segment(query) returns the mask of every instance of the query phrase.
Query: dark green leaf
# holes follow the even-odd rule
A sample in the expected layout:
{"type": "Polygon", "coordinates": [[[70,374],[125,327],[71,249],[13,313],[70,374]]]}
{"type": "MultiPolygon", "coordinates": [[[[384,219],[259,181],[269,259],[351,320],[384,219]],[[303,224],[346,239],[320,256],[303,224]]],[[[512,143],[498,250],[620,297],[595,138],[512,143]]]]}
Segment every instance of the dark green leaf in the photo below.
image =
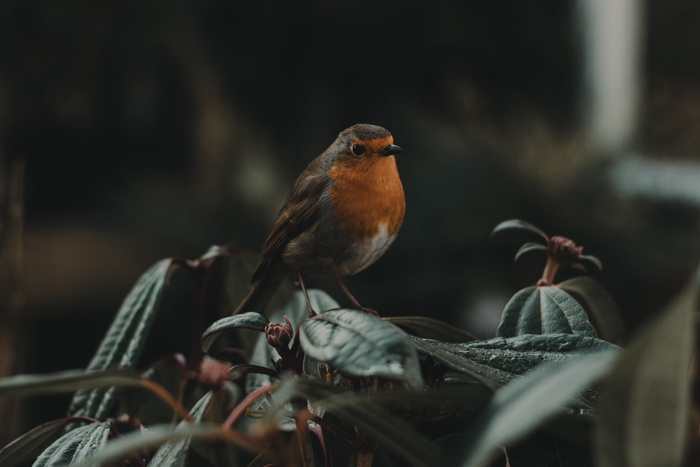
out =
{"type": "Polygon", "coordinates": [[[496,393],[489,408],[470,427],[460,446],[459,453],[460,465],[467,467],[476,467],[485,466],[502,448],[530,432],[553,415],[562,412],[563,406],[602,376],[618,353],[609,349],[589,354],[576,356],[560,362],[546,364],[531,372],[496,393]]]}
{"type": "Polygon", "coordinates": [[[519,229],[528,231],[533,233],[548,241],[549,237],[541,230],[528,222],[516,219],[512,219],[510,220],[504,221],[499,224],[495,227],[491,233],[492,237],[495,234],[504,230],[513,229],[519,229]]]}
{"type": "Polygon", "coordinates": [[[598,270],[602,270],[602,263],[597,257],[590,255],[582,255],[578,258],[581,260],[587,261],[594,264],[597,268],[598,270]]]}
{"type": "Polygon", "coordinates": [[[11,442],[0,451],[0,464],[4,467],[14,467],[31,463],[49,446],[59,438],[68,424],[78,421],[72,418],[66,418],[46,423],[28,432],[11,442]]]}
{"type": "MultiPolygon", "coordinates": [[[[120,404],[119,409],[122,413],[128,413],[132,418],[137,418],[142,425],[147,426],[171,422],[173,415],[173,407],[158,394],[143,387],[124,388],[119,397],[120,404]]],[[[180,393],[182,383],[187,373],[186,363],[183,355],[170,355],[158,360],[141,375],[145,378],[159,384],[169,393],[175,395],[180,393]]],[[[189,400],[183,401],[186,405],[189,400]]]]}
{"type": "Polygon", "coordinates": [[[343,391],[338,387],[326,384],[318,380],[295,378],[285,378],[274,395],[275,403],[266,414],[267,419],[276,422],[280,419],[280,414],[287,412],[284,407],[292,399],[300,397],[310,400],[316,413],[332,413],[336,418],[351,424],[374,441],[409,461],[412,466],[435,466],[438,448],[422,435],[410,428],[402,421],[373,402],[370,398],[343,391]]]}
{"type": "Polygon", "coordinates": [[[315,405],[342,420],[351,424],[374,441],[408,461],[412,466],[435,466],[439,451],[436,446],[422,435],[411,429],[395,416],[368,400],[363,399],[352,393],[345,393],[315,401],[315,405]]]}
{"type": "Polygon", "coordinates": [[[341,309],[327,311],[305,322],[302,326],[300,335],[302,348],[311,357],[318,361],[330,364],[342,373],[358,377],[376,376],[394,380],[406,381],[414,389],[423,388],[423,383],[417,355],[408,335],[396,327],[368,313],[355,310],[341,309]]]}
{"type": "MultiPolygon", "coordinates": [[[[548,334],[546,335],[525,335],[512,338],[494,338],[489,340],[460,344],[453,344],[417,338],[413,338],[414,344],[421,353],[432,357],[454,371],[471,376],[486,386],[495,390],[505,385],[518,376],[522,375],[545,362],[567,361],[576,354],[602,350],[617,349],[617,347],[600,339],[570,334],[548,334]]],[[[596,396],[596,392],[591,392],[579,401],[577,407],[589,408],[596,396]]]]}
{"type": "Polygon", "coordinates": [[[109,436],[111,427],[111,422],[103,422],[77,428],[70,431],[50,445],[37,459],[33,466],[36,467],[60,467],[79,464],[96,465],[87,461],[92,457],[105,445],[109,436]]]}
{"type": "MultiPolygon", "coordinates": [[[[173,261],[168,259],[157,263],[142,275],[123,302],[111,326],[90,363],[87,369],[97,370],[115,366],[124,367],[134,367],[145,345],[151,326],[158,309],[158,305],[163,291],[168,273],[173,261]]],[[[104,390],[82,391],[74,396],[69,412],[72,415],[100,419],[105,419],[112,410],[116,402],[117,387],[104,390]]]]}
{"type": "Polygon", "coordinates": [[[0,397],[25,397],[45,394],[68,393],[83,389],[106,388],[113,386],[140,386],[143,379],[135,370],[124,368],[126,369],[109,369],[101,371],[95,371],[73,370],[43,375],[20,375],[4,378],[0,382],[0,397]]]}
{"type": "Polygon", "coordinates": [[[613,343],[619,343],[622,339],[624,335],[624,325],[619,311],[612,298],[601,286],[598,282],[591,278],[583,276],[567,280],[559,284],[559,288],[573,296],[584,308],[589,316],[600,338],[613,343]]]}
{"type": "Polygon", "coordinates": [[[212,245],[199,259],[199,261],[204,261],[212,259],[216,259],[220,257],[226,257],[230,256],[232,252],[230,248],[226,246],[216,245],[212,245]]]}
{"type": "Polygon", "coordinates": [[[591,337],[596,337],[595,331],[589,322],[587,314],[575,299],[569,294],[557,287],[551,286],[537,287],[533,286],[522,290],[515,294],[507,304],[503,312],[501,321],[496,334],[500,337],[511,337],[528,334],[568,333],[591,337]]]}
{"type": "Polygon", "coordinates": [[[439,407],[444,409],[446,405],[457,407],[461,410],[477,410],[483,408],[492,398],[493,392],[485,387],[477,383],[468,383],[464,384],[452,384],[446,385],[442,388],[429,391],[417,391],[395,390],[368,394],[366,397],[371,401],[384,407],[439,407]]]}
{"type": "Polygon", "coordinates": [[[422,316],[404,316],[400,317],[387,317],[382,319],[398,326],[410,334],[420,337],[439,340],[445,342],[466,342],[476,340],[476,337],[465,331],[438,320],[422,316]]]}
{"type": "Polygon", "coordinates": [[[691,410],[690,393],[691,363],[695,346],[694,338],[698,307],[698,278],[685,290],[678,299],[657,319],[636,336],[614,367],[608,379],[604,382],[598,427],[594,437],[597,448],[598,464],[602,467],[627,467],[682,466],[691,410]]]}
{"type": "MultiPolygon", "coordinates": [[[[187,454],[191,443],[192,438],[188,436],[177,439],[171,440],[162,445],[153,457],[149,465],[152,467],[186,467],[187,454]]],[[[200,422],[209,407],[213,392],[209,392],[196,403],[191,412],[192,417],[195,421],[200,422]]],[[[176,431],[187,431],[192,424],[184,421],[177,426],[176,431]]]]}
{"type": "Polygon", "coordinates": [[[546,251],[547,247],[543,245],[529,242],[520,247],[515,256],[515,261],[517,261],[522,255],[531,251],[546,251]]]}
{"type": "Polygon", "coordinates": [[[215,340],[224,332],[234,329],[249,329],[264,332],[266,326],[269,322],[268,319],[256,312],[247,312],[231,316],[218,320],[205,330],[202,336],[202,351],[207,352],[215,340]]]}
{"type": "Polygon", "coordinates": [[[224,436],[219,425],[203,424],[195,425],[189,424],[183,429],[175,429],[170,425],[156,425],[143,432],[135,431],[107,443],[102,450],[93,457],[78,465],[78,467],[83,467],[106,464],[107,462],[126,458],[134,453],[160,446],[167,442],[187,438],[205,438],[222,440],[224,436]]]}

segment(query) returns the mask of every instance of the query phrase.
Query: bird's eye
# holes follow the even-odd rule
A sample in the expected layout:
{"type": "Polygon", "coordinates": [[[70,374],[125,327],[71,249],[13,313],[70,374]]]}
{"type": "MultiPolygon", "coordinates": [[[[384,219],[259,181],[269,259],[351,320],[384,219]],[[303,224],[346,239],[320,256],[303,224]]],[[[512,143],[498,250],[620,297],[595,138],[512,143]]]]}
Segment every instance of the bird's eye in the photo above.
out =
{"type": "Polygon", "coordinates": [[[364,146],[357,144],[353,144],[351,148],[352,151],[354,155],[358,156],[362,155],[365,151],[365,150],[364,146]]]}

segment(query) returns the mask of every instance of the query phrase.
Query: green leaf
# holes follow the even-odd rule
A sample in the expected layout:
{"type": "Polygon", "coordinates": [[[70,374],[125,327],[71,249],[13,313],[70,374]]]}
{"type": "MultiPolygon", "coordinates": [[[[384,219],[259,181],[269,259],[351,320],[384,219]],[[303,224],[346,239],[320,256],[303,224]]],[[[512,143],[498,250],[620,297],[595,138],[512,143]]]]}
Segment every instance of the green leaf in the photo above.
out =
{"type": "Polygon", "coordinates": [[[426,437],[411,429],[401,420],[367,399],[363,399],[352,393],[345,393],[315,401],[315,405],[338,418],[354,425],[357,429],[382,446],[400,456],[414,466],[432,466],[436,465],[438,450],[426,437]]]}
{"type": "Polygon", "coordinates": [[[438,320],[422,316],[403,316],[401,317],[386,317],[382,319],[399,327],[410,334],[420,337],[439,340],[445,342],[466,342],[476,340],[476,337],[466,331],[460,329],[438,320]]]}
{"type": "MultiPolygon", "coordinates": [[[[158,307],[172,261],[168,259],[157,263],[142,275],[123,302],[111,326],[90,363],[87,369],[94,370],[117,366],[122,367],[134,367],[142,352],[158,307]]],[[[114,407],[117,397],[117,388],[110,388],[105,390],[81,391],[74,396],[69,411],[70,415],[101,419],[105,419],[114,407]]]]}
{"type": "MultiPolygon", "coordinates": [[[[137,418],[142,425],[148,426],[172,421],[174,407],[163,399],[161,395],[142,387],[125,388],[120,394],[119,401],[119,410],[133,418],[137,418]]],[[[169,355],[156,361],[142,374],[143,378],[159,384],[166,391],[174,395],[179,394],[182,388],[182,383],[186,378],[188,371],[184,357],[180,355],[169,355]]],[[[187,399],[181,401],[185,404],[194,402],[187,399]]]]}
{"type": "Polygon", "coordinates": [[[617,353],[611,349],[584,355],[579,355],[561,362],[546,364],[531,372],[496,393],[489,408],[473,423],[459,445],[463,446],[459,451],[459,465],[466,467],[476,467],[485,466],[503,447],[515,441],[530,432],[555,414],[562,412],[563,407],[578,394],[597,380],[606,372],[617,353]]]}
{"type": "MultiPolygon", "coordinates": [[[[162,445],[155,454],[149,464],[152,467],[186,467],[187,454],[191,443],[192,437],[188,436],[177,439],[171,440],[162,445]]],[[[200,422],[209,408],[212,396],[211,390],[197,402],[190,413],[195,421],[200,422]]],[[[192,424],[184,421],[177,426],[176,431],[187,431],[192,424]]]]}
{"type": "MultiPolygon", "coordinates": [[[[85,463],[98,451],[105,445],[109,436],[112,422],[103,422],[77,428],[70,431],[50,445],[37,459],[32,467],[44,467],[74,465],[85,463]]],[[[97,465],[91,463],[87,465],[97,465]]]]}
{"type": "MultiPolygon", "coordinates": [[[[331,414],[338,419],[351,424],[371,439],[405,459],[413,466],[430,466],[437,465],[438,448],[428,439],[408,426],[402,421],[372,401],[371,398],[344,391],[337,386],[326,384],[318,380],[295,378],[284,378],[274,396],[275,403],[265,414],[267,421],[279,422],[281,414],[287,413],[288,402],[299,397],[312,401],[312,406],[315,413],[331,414]]],[[[385,394],[390,397],[393,392],[385,394]]],[[[374,395],[381,396],[382,392],[374,395]]]]}
{"type": "Polygon", "coordinates": [[[543,245],[535,243],[529,242],[519,248],[519,249],[516,253],[515,258],[516,262],[522,255],[531,251],[546,251],[547,247],[543,245]]]}
{"type": "Polygon", "coordinates": [[[499,224],[495,227],[491,233],[491,237],[495,234],[504,230],[513,229],[519,229],[528,231],[533,233],[539,236],[545,240],[545,241],[549,241],[549,237],[541,230],[530,223],[517,219],[513,219],[504,221],[499,224]]]}
{"type": "Polygon", "coordinates": [[[266,326],[269,322],[268,319],[256,312],[246,312],[241,314],[220,319],[207,328],[202,335],[202,351],[207,352],[215,340],[224,332],[234,329],[249,329],[264,332],[266,326]]]}
{"type": "Polygon", "coordinates": [[[691,364],[695,346],[694,337],[697,321],[699,281],[697,277],[694,283],[687,287],[675,302],[652,323],[642,330],[632,341],[626,351],[615,365],[609,377],[604,383],[599,418],[598,429],[594,434],[598,463],[602,467],[627,467],[682,466],[691,410],[691,364]]]}
{"type": "Polygon", "coordinates": [[[84,389],[108,388],[114,386],[138,386],[142,384],[143,377],[134,370],[126,368],[122,369],[110,369],[98,371],[72,370],[43,375],[20,375],[3,378],[0,382],[0,397],[25,397],[37,395],[64,393],[69,393],[84,389]]]}
{"type": "Polygon", "coordinates": [[[500,337],[512,337],[527,334],[567,333],[591,337],[596,337],[596,333],[589,321],[585,311],[573,297],[558,287],[550,286],[539,287],[533,286],[524,289],[515,294],[506,305],[496,335],[500,337]]]}
{"type": "Polygon", "coordinates": [[[393,325],[365,312],[345,309],[327,311],[307,320],[302,326],[300,336],[302,348],[311,358],[332,365],[342,373],[358,377],[375,376],[405,381],[415,389],[423,388],[423,383],[417,355],[408,335],[393,325]]]}
{"type": "Polygon", "coordinates": [[[160,446],[167,442],[179,440],[185,438],[203,438],[225,440],[224,434],[219,425],[205,424],[194,425],[189,424],[183,429],[175,429],[170,425],[156,425],[143,432],[135,431],[107,443],[102,450],[93,457],[79,464],[78,467],[85,467],[95,465],[104,465],[111,461],[124,459],[134,453],[160,446]]]}
{"type": "Polygon", "coordinates": [[[602,263],[597,257],[590,255],[583,255],[579,256],[580,261],[581,260],[587,261],[593,264],[597,267],[598,270],[602,270],[602,263]]]}
{"type": "Polygon", "coordinates": [[[620,343],[624,335],[624,325],[621,314],[612,298],[597,281],[589,277],[582,276],[567,280],[559,284],[559,288],[573,296],[583,307],[589,316],[600,338],[613,343],[620,343]]]}
{"type": "Polygon", "coordinates": [[[13,441],[0,450],[0,464],[4,467],[14,467],[31,463],[49,446],[61,436],[66,426],[81,420],[73,418],[65,418],[46,423],[31,430],[13,441]]]}
{"type": "MultiPolygon", "coordinates": [[[[413,337],[413,342],[420,353],[431,357],[456,372],[468,375],[490,388],[495,390],[507,384],[518,376],[522,375],[539,365],[546,362],[568,361],[576,354],[603,350],[618,349],[614,345],[596,338],[570,334],[548,334],[544,335],[526,335],[510,338],[495,338],[487,340],[461,344],[453,344],[413,337]]],[[[596,396],[596,392],[590,392],[577,402],[577,407],[589,408],[596,396]]]]}

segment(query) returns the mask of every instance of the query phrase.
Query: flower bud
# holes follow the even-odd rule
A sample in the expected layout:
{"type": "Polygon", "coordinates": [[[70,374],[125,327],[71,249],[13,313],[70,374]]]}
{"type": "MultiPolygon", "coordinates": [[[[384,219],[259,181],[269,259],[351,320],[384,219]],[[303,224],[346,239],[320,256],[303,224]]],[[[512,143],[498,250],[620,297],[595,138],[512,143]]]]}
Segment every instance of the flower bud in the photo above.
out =
{"type": "Polygon", "coordinates": [[[199,379],[201,383],[208,387],[215,388],[221,388],[226,382],[231,380],[230,370],[229,365],[225,363],[206,356],[205,356],[200,365],[199,379]]]}
{"type": "Polygon", "coordinates": [[[583,246],[578,246],[571,240],[567,238],[559,236],[552,236],[548,243],[548,254],[553,257],[561,264],[566,264],[577,260],[581,255],[583,250],[583,246]]]}
{"type": "Polygon", "coordinates": [[[268,343],[273,347],[277,349],[287,349],[290,342],[294,335],[294,331],[292,325],[287,316],[284,316],[285,322],[284,324],[280,323],[268,323],[265,329],[265,332],[268,343]]]}

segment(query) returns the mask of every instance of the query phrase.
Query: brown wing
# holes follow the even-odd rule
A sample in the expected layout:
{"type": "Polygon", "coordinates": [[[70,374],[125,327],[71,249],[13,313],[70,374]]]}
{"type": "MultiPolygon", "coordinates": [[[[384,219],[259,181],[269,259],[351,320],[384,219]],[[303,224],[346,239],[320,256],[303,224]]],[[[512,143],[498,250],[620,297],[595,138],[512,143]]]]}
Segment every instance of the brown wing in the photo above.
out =
{"type": "Polygon", "coordinates": [[[284,206],[281,210],[275,223],[264,244],[259,263],[251,279],[252,284],[267,276],[271,266],[280,260],[282,253],[288,242],[307,229],[317,218],[319,200],[328,181],[328,177],[320,166],[320,157],[311,163],[297,179],[284,206]]]}

